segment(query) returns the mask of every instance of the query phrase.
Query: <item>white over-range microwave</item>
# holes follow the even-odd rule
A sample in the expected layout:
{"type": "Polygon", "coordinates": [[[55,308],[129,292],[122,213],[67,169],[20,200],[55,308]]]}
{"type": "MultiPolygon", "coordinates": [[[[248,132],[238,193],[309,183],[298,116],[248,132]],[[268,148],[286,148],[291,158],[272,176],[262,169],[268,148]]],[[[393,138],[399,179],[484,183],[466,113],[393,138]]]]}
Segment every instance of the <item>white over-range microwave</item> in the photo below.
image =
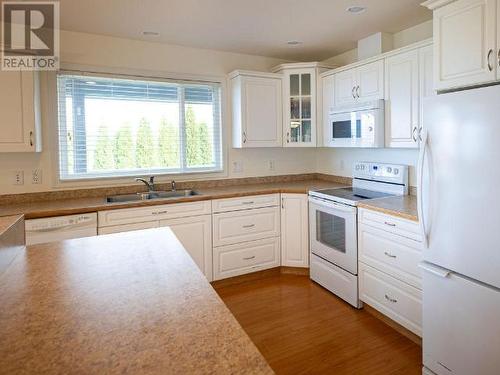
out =
{"type": "Polygon", "coordinates": [[[332,108],[329,115],[328,126],[325,132],[325,146],[332,147],[356,147],[371,148],[384,147],[384,100],[377,100],[361,103],[357,103],[352,105],[332,108]]]}

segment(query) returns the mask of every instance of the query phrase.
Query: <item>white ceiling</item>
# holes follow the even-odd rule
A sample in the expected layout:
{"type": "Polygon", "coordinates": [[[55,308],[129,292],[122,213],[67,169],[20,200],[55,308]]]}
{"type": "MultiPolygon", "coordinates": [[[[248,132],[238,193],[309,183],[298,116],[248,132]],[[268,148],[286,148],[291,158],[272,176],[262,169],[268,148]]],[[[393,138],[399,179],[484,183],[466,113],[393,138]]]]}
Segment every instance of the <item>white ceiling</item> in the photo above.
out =
{"type": "Polygon", "coordinates": [[[356,47],[357,40],[379,31],[393,33],[418,24],[431,18],[431,12],[419,5],[422,0],[61,0],[61,29],[142,40],[281,58],[286,60],[309,61],[322,60],[356,47]],[[364,13],[355,15],[347,13],[344,9],[355,4],[368,7],[364,13]],[[159,37],[143,36],[142,31],[156,31],[160,33],[159,37]],[[297,46],[289,46],[285,43],[290,40],[298,40],[304,43],[297,46]]]}

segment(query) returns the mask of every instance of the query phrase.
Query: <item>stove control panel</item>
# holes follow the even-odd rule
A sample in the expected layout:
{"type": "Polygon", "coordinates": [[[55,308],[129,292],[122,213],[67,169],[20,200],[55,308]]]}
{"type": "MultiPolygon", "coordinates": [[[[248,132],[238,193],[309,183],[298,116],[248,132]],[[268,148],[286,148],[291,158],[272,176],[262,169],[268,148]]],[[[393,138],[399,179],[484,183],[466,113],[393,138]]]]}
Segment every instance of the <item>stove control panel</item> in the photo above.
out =
{"type": "Polygon", "coordinates": [[[391,164],[367,162],[355,162],[353,169],[353,177],[361,179],[402,184],[408,184],[408,166],[404,165],[391,164]]]}

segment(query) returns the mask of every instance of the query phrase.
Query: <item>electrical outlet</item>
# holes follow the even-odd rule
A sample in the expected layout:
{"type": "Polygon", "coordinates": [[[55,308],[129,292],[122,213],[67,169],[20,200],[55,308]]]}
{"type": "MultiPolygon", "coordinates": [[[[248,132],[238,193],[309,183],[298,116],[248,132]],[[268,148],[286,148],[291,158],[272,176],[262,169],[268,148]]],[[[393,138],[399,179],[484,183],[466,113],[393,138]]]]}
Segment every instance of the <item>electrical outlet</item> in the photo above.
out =
{"type": "Polygon", "coordinates": [[[241,173],[243,170],[243,165],[241,161],[233,161],[233,173],[241,173]]]}
{"type": "Polygon", "coordinates": [[[32,179],[31,183],[34,184],[41,184],[42,182],[42,170],[40,169],[35,169],[33,170],[32,171],[32,179]]]}
{"type": "Polygon", "coordinates": [[[15,185],[24,185],[24,171],[20,170],[18,170],[12,172],[12,184],[15,185]]]}
{"type": "Polygon", "coordinates": [[[271,171],[275,171],[275,162],[274,160],[270,160],[267,162],[268,170],[271,171]]]}

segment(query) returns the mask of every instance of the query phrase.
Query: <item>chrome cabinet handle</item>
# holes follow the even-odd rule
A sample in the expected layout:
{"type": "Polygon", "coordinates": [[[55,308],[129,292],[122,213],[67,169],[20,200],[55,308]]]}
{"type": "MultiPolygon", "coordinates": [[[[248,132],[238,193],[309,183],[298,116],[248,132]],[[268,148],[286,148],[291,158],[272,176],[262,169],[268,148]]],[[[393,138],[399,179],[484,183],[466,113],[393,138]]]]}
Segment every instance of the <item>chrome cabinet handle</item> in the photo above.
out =
{"type": "Polygon", "coordinates": [[[352,91],[352,96],[355,100],[356,97],[355,94],[356,86],[353,86],[352,91]]]}
{"type": "Polygon", "coordinates": [[[360,98],[360,86],[358,85],[356,89],[356,92],[357,98],[360,98]]]}
{"type": "Polygon", "coordinates": [[[255,256],[250,256],[252,257],[244,257],[243,260],[250,260],[255,258],[255,256]]]}
{"type": "Polygon", "coordinates": [[[500,66],[500,50],[499,48],[497,57],[499,66],[500,66]]]}
{"type": "Polygon", "coordinates": [[[251,224],[247,225],[243,225],[242,227],[246,229],[255,227],[255,224],[251,224]]]}
{"type": "Polygon", "coordinates": [[[151,214],[155,215],[166,214],[169,212],[165,210],[166,211],[156,211],[151,214]]]}
{"type": "Polygon", "coordinates": [[[243,133],[243,143],[246,143],[247,141],[247,136],[245,130],[243,133]]]}
{"type": "Polygon", "coordinates": [[[32,147],[34,143],[33,140],[33,131],[30,131],[29,135],[30,139],[30,146],[32,147]]]}
{"type": "Polygon", "coordinates": [[[493,70],[493,66],[491,64],[491,56],[493,52],[493,51],[491,48],[488,52],[487,59],[488,64],[488,68],[490,72],[493,70]]]}
{"type": "Polygon", "coordinates": [[[385,255],[390,258],[397,258],[397,256],[392,254],[388,252],[384,252],[385,255]]]}
{"type": "Polygon", "coordinates": [[[415,125],[413,128],[412,134],[412,138],[414,142],[417,142],[418,139],[417,138],[415,132],[416,134],[417,128],[415,125]]]}
{"type": "Polygon", "coordinates": [[[245,205],[254,204],[254,201],[245,201],[241,203],[245,205]]]}
{"type": "Polygon", "coordinates": [[[420,141],[421,142],[423,141],[422,136],[423,127],[419,127],[418,134],[418,138],[420,141]]]}
{"type": "Polygon", "coordinates": [[[397,299],[392,298],[386,294],[385,295],[385,299],[392,303],[397,303],[397,299]]]}
{"type": "Polygon", "coordinates": [[[290,132],[287,132],[287,143],[290,143],[290,132]]]}
{"type": "Polygon", "coordinates": [[[395,227],[396,225],[396,224],[385,221],[384,224],[388,226],[395,227]]]}
{"type": "Polygon", "coordinates": [[[284,198],[281,198],[281,208],[284,209],[285,208],[284,205],[284,198]]]}

